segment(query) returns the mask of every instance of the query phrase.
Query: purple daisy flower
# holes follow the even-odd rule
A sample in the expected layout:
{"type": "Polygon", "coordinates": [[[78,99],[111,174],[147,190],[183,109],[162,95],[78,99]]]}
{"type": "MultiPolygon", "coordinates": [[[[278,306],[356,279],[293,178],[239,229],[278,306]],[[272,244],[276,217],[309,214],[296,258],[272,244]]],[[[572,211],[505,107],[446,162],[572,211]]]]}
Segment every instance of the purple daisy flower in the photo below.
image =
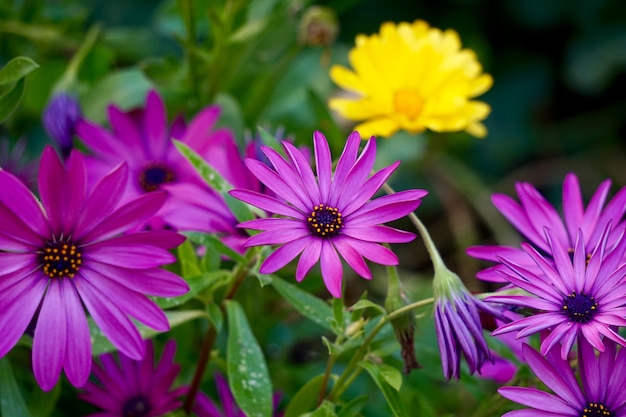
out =
{"type": "Polygon", "coordinates": [[[131,113],[125,113],[113,105],[108,110],[113,133],[87,121],[80,122],[77,127],[77,134],[92,152],[89,162],[90,180],[96,180],[122,162],[127,160],[129,173],[124,191],[126,200],[158,190],[168,190],[168,197],[159,212],[149,220],[148,225],[152,229],[171,228],[180,231],[198,231],[233,236],[242,242],[243,238],[241,231],[236,229],[237,221],[220,195],[210,188],[191,165],[175,147],[172,138],[178,139],[199,153],[228,180],[243,187],[248,187],[247,177],[241,172],[247,172],[235,143],[232,133],[225,129],[213,129],[221,110],[216,106],[210,106],[201,111],[187,127],[180,117],[168,128],[166,111],[162,98],[153,90],[147,96],[145,109],[131,113]]]}
{"type": "Polygon", "coordinates": [[[626,279],[626,266],[622,261],[626,247],[626,240],[621,232],[616,246],[609,248],[610,222],[603,232],[595,249],[588,257],[583,232],[579,231],[574,248],[573,254],[551,229],[546,229],[546,239],[548,243],[549,256],[541,255],[531,244],[523,243],[522,248],[536,266],[532,271],[507,259],[500,260],[509,270],[498,271],[500,275],[514,286],[527,292],[530,295],[497,295],[489,297],[485,300],[536,310],[533,315],[519,319],[496,329],[494,335],[517,331],[517,337],[527,336],[543,330],[550,330],[550,334],[542,341],[540,352],[544,355],[558,343],[562,343],[561,357],[567,357],[577,337],[586,339],[598,351],[604,351],[603,336],[625,346],[626,340],[616,332],[615,326],[626,326],[626,279]]]}
{"type": "MultiPolygon", "coordinates": [[[[550,250],[544,231],[546,227],[552,229],[553,233],[562,245],[573,251],[579,229],[582,231],[584,251],[588,255],[595,249],[607,224],[612,223],[615,234],[609,237],[608,248],[613,247],[617,242],[617,238],[626,228],[626,224],[622,219],[626,209],[626,187],[621,189],[604,208],[611,182],[607,180],[601,183],[585,209],[580,187],[577,177],[570,173],[565,178],[563,185],[563,219],[552,205],[530,183],[517,183],[516,188],[519,198],[519,203],[510,197],[502,194],[493,194],[492,199],[493,203],[508,220],[525,236],[534,247],[546,253],[550,250]]],[[[536,266],[523,250],[508,246],[487,246],[468,247],[467,253],[471,256],[480,259],[497,262],[502,258],[523,266],[532,271],[537,271],[536,266]]],[[[482,280],[494,282],[504,282],[498,271],[507,270],[505,266],[499,264],[480,271],[476,276],[482,280]]]]}
{"type": "Polygon", "coordinates": [[[548,393],[533,387],[522,387],[510,386],[499,388],[499,393],[506,398],[532,408],[511,411],[503,415],[503,417],[626,417],[626,349],[622,348],[617,351],[615,342],[606,340],[606,349],[597,356],[589,343],[583,338],[579,340],[578,359],[580,374],[580,382],[567,360],[560,357],[558,345],[553,346],[544,357],[526,344],[523,348],[525,357],[534,373],[554,394],[548,393]]]}
{"type": "MultiPolygon", "coordinates": [[[[246,415],[237,405],[226,380],[221,374],[216,373],[215,378],[216,386],[220,401],[221,409],[205,394],[201,392],[197,394],[193,410],[198,417],[246,417],[246,415]]],[[[276,411],[281,399],[281,395],[277,393],[273,395],[274,417],[281,417],[284,413],[276,411]]]]}
{"type": "Polygon", "coordinates": [[[313,134],[317,179],[303,153],[286,141],[281,142],[288,156],[287,160],[271,148],[261,148],[274,168],[254,159],[246,159],[246,164],[251,172],[278,197],[274,197],[247,190],[238,189],[231,191],[231,195],[249,204],[282,216],[258,219],[241,223],[239,227],[264,231],[248,239],[246,246],[270,245],[277,244],[282,245],[262,263],[260,273],[272,273],[280,269],[301,253],[296,272],[296,279],[300,282],[320,259],[322,276],[327,289],[335,297],[340,297],[342,292],[342,264],[338,254],[363,278],[371,279],[371,272],[363,258],[384,265],[396,265],[399,259],[393,252],[378,242],[402,243],[414,240],[414,234],[389,227],[381,224],[402,217],[416,209],[427,192],[423,190],[408,190],[370,200],[398,166],[398,162],[377,172],[368,179],[375,161],[376,145],[374,138],[370,139],[357,159],[360,141],[358,131],[350,134],[333,176],[331,153],[326,139],[320,131],[313,134]]]}
{"type": "Polygon", "coordinates": [[[483,333],[480,316],[481,311],[495,317],[503,318],[499,311],[473,296],[465,287],[457,275],[446,269],[435,273],[433,285],[435,304],[434,318],[444,377],[448,379],[460,377],[460,362],[462,353],[468,365],[470,374],[480,370],[486,361],[494,361],[483,333]]]}
{"type": "Polygon", "coordinates": [[[55,384],[63,368],[72,385],[81,386],[87,380],[91,366],[91,338],[84,308],[88,310],[95,322],[115,346],[131,358],[138,359],[144,355],[144,344],[138,331],[129,316],[159,331],[170,329],[166,315],[145,295],[176,296],[188,292],[188,286],[180,277],[159,267],[176,259],[168,250],[179,245],[185,238],[171,231],[152,231],[122,234],[144,222],[160,208],[167,195],[163,192],[150,193],[121,206],[119,202],[127,173],[126,165],[121,165],[105,177],[88,192],[85,162],[80,152],[72,151],[65,168],[51,146],[43,151],[39,173],[40,202],[15,176],[0,170],[0,311],[0,330],[4,336],[0,339],[0,357],[4,356],[17,342],[39,309],[34,332],[32,359],[35,378],[44,390],[50,390],[55,384]]]}
{"type": "Polygon", "coordinates": [[[78,396],[82,399],[99,407],[102,411],[90,415],[90,417],[158,417],[182,407],[180,399],[189,389],[185,386],[172,389],[172,385],[180,371],[180,365],[173,363],[176,347],[176,341],[170,340],[165,345],[160,360],[155,364],[153,341],[145,341],[146,354],[142,360],[134,360],[119,352],[119,361],[116,361],[115,354],[111,353],[101,355],[99,359],[100,363],[94,362],[92,366],[92,374],[96,380],[90,380],[82,387],[82,391],[78,396]]]}

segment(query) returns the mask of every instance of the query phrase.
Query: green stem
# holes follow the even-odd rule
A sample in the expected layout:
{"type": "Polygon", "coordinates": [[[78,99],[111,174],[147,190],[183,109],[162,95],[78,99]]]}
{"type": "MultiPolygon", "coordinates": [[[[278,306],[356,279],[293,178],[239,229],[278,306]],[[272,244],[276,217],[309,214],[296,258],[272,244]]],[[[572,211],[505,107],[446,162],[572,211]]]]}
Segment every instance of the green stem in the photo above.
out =
{"type": "MultiPolygon", "coordinates": [[[[331,351],[330,355],[329,355],[325,370],[324,376],[322,382],[318,398],[318,407],[322,403],[325,397],[328,384],[332,370],[338,356],[331,351]]],[[[340,344],[343,340],[343,336],[339,335],[335,341],[336,344],[340,344]]]]}
{"type": "Polygon", "coordinates": [[[378,333],[388,322],[401,315],[412,310],[429,304],[433,302],[434,298],[430,298],[418,301],[407,305],[399,309],[394,311],[383,317],[381,319],[371,332],[365,339],[351,359],[344,371],[334,385],[328,397],[332,401],[340,397],[337,395],[345,389],[341,387],[346,384],[348,377],[356,367],[358,363],[364,356],[370,344],[378,333]]]}

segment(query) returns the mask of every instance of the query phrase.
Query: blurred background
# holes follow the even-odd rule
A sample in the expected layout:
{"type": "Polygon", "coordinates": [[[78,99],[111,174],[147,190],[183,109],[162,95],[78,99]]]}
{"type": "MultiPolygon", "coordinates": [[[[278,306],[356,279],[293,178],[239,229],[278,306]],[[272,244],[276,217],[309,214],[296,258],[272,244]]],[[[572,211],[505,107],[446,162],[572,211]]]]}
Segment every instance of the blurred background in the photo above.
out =
{"type": "MultiPolygon", "coordinates": [[[[514,182],[526,181],[535,185],[556,207],[560,207],[562,180],[567,172],[577,173],[587,200],[604,178],[613,179],[612,194],[626,183],[626,2],[615,0],[507,0],[381,1],[371,0],[297,1],[266,0],[248,1],[200,0],[190,2],[145,0],[3,0],[0,4],[0,67],[17,55],[31,57],[40,67],[28,75],[23,102],[0,127],[0,140],[13,144],[21,138],[28,143],[24,158],[35,159],[49,140],[41,124],[41,114],[52,93],[64,88],[78,97],[86,118],[106,124],[106,106],[112,102],[127,110],[143,105],[146,92],[154,87],[164,95],[170,116],[182,113],[188,120],[201,108],[215,101],[224,109],[219,123],[234,130],[241,143],[254,135],[259,125],[271,131],[281,128],[298,143],[310,145],[313,130],[320,129],[327,135],[337,156],[353,124],[330,114],[325,102],[339,91],[327,75],[333,63],[347,64],[347,54],[357,34],[375,34],[384,21],[426,20],[432,27],[457,30],[464,46],[475,51],[486,72],[494,77],[494,87],[478,98],[493,107],[485,122],[490,134],[481,140],[464,133],[410,135],[403,132],[380,142],[379,167],[399,159],[403,162],[391,182],[395,189],[424,188],[431,192],[418,210],[451,269],[455,270],[473,291],[493,290],[473,276],[486,265],[465,255],[466,247],[478,244],[518,244],[520,237],[491,204],[490,195],[498,191],[515,197],[514,182]],[[322,38],[307,39],[306,14],[313,5],[328,7],[329,15],[321,20],[322,38]],[[95,39],[76,68],[68,65],[91,33],[95,39]]],[[[463,377],[462,385],[443,385],[438,369],[432,367],[409,376],[416,406],[424,416],[457,415],[470,400],[484,405],[496,389],[463,377]],[[459,409],[442,412],[444,405],[459,409]]],[[[267,331],[276,341],[266,345],[269,357],[303,366],[288,368],[291,375],[273,366],[277,386],[290,394],[287,380],[308,378],[326,353],[319,341],[319,329],[288,327],[294,318],[285,313],[282,324],[267,331]]],[[[405,284],[415,298],[429,294],[430,262],[419,239],[395,249],[401,258],[405,284]]],[[[366,288],[374,299],[385,297],[385,280],[366,282],[350,276],[347,303],[354,302],[366,288]]],[[[418,358],[424,363],[438,360],[432,329],[428,323],[419,332],[430,343],[418,344],[418,358]]],[[[313,291],[321,291],[320,280],[308,279],[303,283],[313,291]]],[[[410,223],[399,221],[396,226],[410,231],[410,223]]],[[[376,408],[366,415],[385,415],[376,408]]],[[[484,409],[475,415],[492,415],[484,409]]]]}

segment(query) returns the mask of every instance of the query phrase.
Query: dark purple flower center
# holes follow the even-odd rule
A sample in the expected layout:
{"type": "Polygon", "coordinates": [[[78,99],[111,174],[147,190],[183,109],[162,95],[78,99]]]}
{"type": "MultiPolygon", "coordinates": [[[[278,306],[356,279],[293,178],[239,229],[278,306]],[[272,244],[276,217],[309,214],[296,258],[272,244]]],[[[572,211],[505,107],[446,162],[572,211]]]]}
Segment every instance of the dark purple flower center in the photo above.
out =
{"type": "Polygon", "coordinates": [[[175,179],[174,171],[166,165],[160,162],[149,162],[141,171],[139,175],[139,185],[147,192],[159,190],[161,185],[173,182],[175,179]]]}
{"type": "Polygon", "coordinates": [[[321,237],[331,237],[337,234],[339,230],[343,227],[342,219],[342,215],[337,208],[330,207],[320,204],[315,206],[307,220],[310,231],[316,236],[321,237]]]}
{"type": "Polygon", "coordinates": [[[122,417],[146,417],[150,413],[151,409],[150,403],[146,397],[142,395],[138,395],[129,399],[128,399],[124,405],[122,412],[122,417]]]}
{"type": "Polygon", "coordinates": [[[593,316],[598,312],[598,304],[595,300],[594,297],[585,293],[578,293],[574,291],[566,297],[563,303],[562,311],[568,316],[570,320],[579,323],[586,323],[592,320],[593,316]]]}
{"type": "Polygon", "coordinates": [[[51,278],[59,278],[66,277],[73,278],[76,272],[79,270],[82,263],[82,254],[77,245],[70,241],[60,241],[46,244],[40,253],[40,262],[43,268],[43,272],[51,278]]]}
{"type": "Polygon", "coordinates": [[[585,407],[579,417],[612,417],[615,415],[606,408],[603,404],[590,402],[585,407]]]}

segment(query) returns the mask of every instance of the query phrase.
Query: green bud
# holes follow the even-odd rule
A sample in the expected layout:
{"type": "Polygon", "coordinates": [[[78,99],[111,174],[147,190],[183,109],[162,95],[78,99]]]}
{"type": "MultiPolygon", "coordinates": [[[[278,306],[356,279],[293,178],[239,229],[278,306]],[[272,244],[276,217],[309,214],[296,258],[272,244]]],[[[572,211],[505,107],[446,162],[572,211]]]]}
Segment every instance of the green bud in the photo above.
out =
{"type": "Polygon", "coordinates": [[[338,20],[333,9],[323,6],[312,6],[306,10],[300,22],[298,39],[301,44],[313,46],[327,46],[333,43],[337,36],[339,28],[338,20]]]}

